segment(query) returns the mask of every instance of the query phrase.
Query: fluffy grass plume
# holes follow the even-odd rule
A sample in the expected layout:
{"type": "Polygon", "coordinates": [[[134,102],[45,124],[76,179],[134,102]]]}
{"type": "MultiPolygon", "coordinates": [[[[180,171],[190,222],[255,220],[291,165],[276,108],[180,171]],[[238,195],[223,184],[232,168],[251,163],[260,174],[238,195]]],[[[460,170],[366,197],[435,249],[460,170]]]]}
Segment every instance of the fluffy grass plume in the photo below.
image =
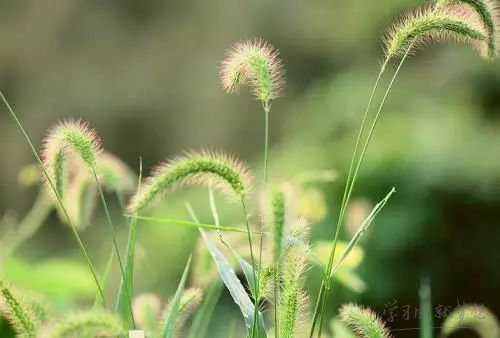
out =
{"type": "Polygon", "coordinates": [[[155,169],[153,173],[146,181],[139,192],[133,197],[128,207],[129,213],[137,213],[147,206],[161,194],[169,192],[180,186],[187,185],[208,185],[215,189],[218,189],[233,197],[244,198],[249,191],[251,179],[248,171],[244,165],[232,157],[219,153],[203,151],[199,153],[189,153],[183,157],[178,158],[160,165],[155,169]]]}
{"type": "Polygon", "coordinates": [[[62,338],[85,337],[120,337],[124,332],[123,325],[117,316],[105,310],[95,310],[80,312],[69,315],[48,325],[42,332],[41,337],[46,338],[62,338]]]}
{"type": "Polygon", "coordinates": [[[340,310],[341,321],[357,334],[359,337],[366,338],[387,338],[391,337],[390,333],[383,323],[371,309],[366,309],[353,304],[348,304],[343,306],[340,310]]]}
{"type": "Polygon", "coordinates": [[[11,289],[0,280],[0,297],[1,295],[0,308],[1,312],[11,324],[18,337],[23,338],[33,338],[37,337],[37,330],[39,323],[36,316],[31,307],[13,293],[11,289]]]}
{"type": "Polygon", "coordinates": [[[435,5],[439,8],[454,6],[459,6],[461,5],[470,7],[478,14],[486,31],[488,36],[486,47],[484,52],[484,56],[490,58],[495,58],[498,54],[498,30],[500,27],[500,5],[497,0],[437,0],[435,5]]]}
{"type": "Polygon", "coordinates": [[[69,120],[59,123],[50,130],[44,141],[42,156],[44,164],[51,180],[54,184],[58,195],[63,198],[68,172],[68,166],[67,161],[68,152],[74,153],[91,169],[96,168],[96,160],[101,148],[101,143],[96,134],[88,125],[86,122],[69,120]]]}
{"type": "Polygon", "coordinates": [[[145,330],[147,335],[151,335],[151,333],[155,331],[159,318],[161,307],[161,301],[158,295],[151,293],[146,293],[138,295],[134,298],[133,305],[133,312],[135,321],[138,328],[145,330]]]}
{"type": "Polygon", "coordinates": [[[257,99],[265,103],[278,97],[282,94],[284,87],[283,67],[277,50],[267,42],[261,39],[254,39],[237,43],[228,51],[226,57],[222,63],[220,74],[223,88],[227,93],[232,93],[238,91],[241,85],[248,85],[257,99]]]}
{"type": "Polygon", "coordinates": [[[480,305],[464,305],[455,309],[446,319],[443,324],[442,331],[443,337],[447,337],[456,331],[463,329],[470,329],[476,332],[480,338],[495,338],[500,337],[500,327],[497,319],[493,313],[485,307],[480,305]]]}
{"type": "Polygon", "coordinates": [[[389,31],[386,35],[385,44],[386,56],[388,59],[405,54],[408,48],[416,48],[429,42],[438,41],[454,41],[471,44],[482,42],[487,39],[487,34],[482,26],[478,16],[471,10],[452,8],[441,8],[427,7],[415,11],[399,20],[389,31]]]}
{"type": "Polygon", "coordinates": [[[282,287],[280,292],[279,311],[280,320],[279,321],[279,337],[286,338],[292,338],[300,335],[302,327],[301,322],[306,318],[306,314],[308,301],[306,294],[302,287],[303,287],[304,274],[306,270],[309,250],[308,246],[298,243],[288,247],[285,253],[282,266],[282,287]]]}

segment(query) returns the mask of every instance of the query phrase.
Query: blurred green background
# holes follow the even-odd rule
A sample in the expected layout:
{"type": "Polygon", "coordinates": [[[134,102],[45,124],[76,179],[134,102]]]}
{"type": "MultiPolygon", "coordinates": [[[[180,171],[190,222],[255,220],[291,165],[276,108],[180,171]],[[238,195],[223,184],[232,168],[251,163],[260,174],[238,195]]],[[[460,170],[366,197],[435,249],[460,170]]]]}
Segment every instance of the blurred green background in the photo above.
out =
{"type": "MultiPolygon", "coordinates": [[[[386,27],[402,12],[424,2],[411,0],[241,1],[21,0],[0,2],[0,87],[14,106],[38,146],[50,125],[69,116],[89,121],[103,139],[105,148],[121,157],[137,172],[141,157],[146,174],[155,163],[188,149],[215,148],[235,154],[260,173],[263,142],[263,113],[254,99],[243,90],[240,95],[224,95],[218,80],[219,65],[226,49],[238,40],[261,36],[278,48],[286,68],[286,96],[273,103],[271,121],[271,177],[287,178],[307,170],[334,169],[340,176],[334,183],[320,185],[329,211],[324,219],[313,228],[313,239],[327,239],[332,232],[355,135],[372,83],[383,58],[382,41],[386,27]]],[[[354,194],[375,204],[393,186],[398,189],[364,244],[366,257],[358,272],[369,288],[361,295],[340,287],[332,305],[354,300],[381,312],[397,305],[396,318],[389,324],[394,328],[414,328],[417,320],[404,318],[403,308],[417,309],[420,277],[431,276],[434,304],[448,309],[464,302],[482,303],[500,315],[499,281],[500,245],[500,63],[483,61],[474,52],[462,46],[444,45],[430,47],[408,60],[392,92],[354,194]]],[[[137,290],[160,293],[165,299],[172,295],[195,239],[195,233],[172,226],[141,224],[137,290]]],[[[37,190],[20,187],[16,177],[22,167],[33,162],[29,149],[3,107],[0,116],[0,211],[21,217],[31,206],[37,190]]],[[[36,236],[17,250],[17,256],[35,266],[48,259],[80,256],[69,229],[53,215],[36,236]]],[[[107,229],[100,209],[94,225],[82,234],[102,268],[109,248],[107,229]]],[[[183,197],[165,203],[162,214],[184,218],[183,197]]],[[[199,208],[206,209],[206,191],[194,190],[193,197],[199,208]]],[[[239,318],[226,294],[219,311],[239,318]]],[[[313,271],[307,285],[315,294],[320,276],[313,271]]],[[[416,331],[403,331],[396,336],[417,337],[416,331]]],[[[221,201],[221,209],[232,206],[221,201]]],[[[120,235],[125,241],[126,227],[120,235]]]]}

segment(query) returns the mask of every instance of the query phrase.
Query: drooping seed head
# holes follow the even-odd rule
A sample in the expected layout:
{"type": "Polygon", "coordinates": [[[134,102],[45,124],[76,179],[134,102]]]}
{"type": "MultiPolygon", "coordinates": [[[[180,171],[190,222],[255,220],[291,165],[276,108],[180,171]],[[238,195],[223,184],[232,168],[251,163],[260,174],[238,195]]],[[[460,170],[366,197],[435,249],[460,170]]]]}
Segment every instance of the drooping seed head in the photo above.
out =
{"type": "Polygon", "coordinates": [[[20,337],[33,338],[37,337],[38,327],[40,323],[33,310],[34,309],[22,299],[21,295],[14,294],[13,290],[9,286],[5,285],[0,279],[0,314],[6,318],[10,323],[18,336],[20,337]]]}
{"type": "Polygon", "coordinates": [[[483,56],[487,58],[495,58],[498,54],[498,32],[500,28],[500,7],[497,0],[436,0],[436,8],[448,8],[464,6],[468,7],[477,13],[487,34],[487,40],[483,45],[485,46],[481,50],[483,56]]]}
{"type": "Polygon", "coordinates": [[[383,323],[374,312],[369,309],[352,304],[346,304],[340,310],[341,321],[362,338],[390,338],[391,336],[388,330],[383,323]]]}
{"type": "Polygon", "coordinates": [[[281,96],[284,86],[283,68],[278,51],[267,42],[261,39],[254,39],[237,43],[231,48],[222,64],[220,73],[222,82],[223,89],[228,93],[237,92],[241,85],[247,84],[251,89],[256,97],[264,103],[268,103],[269,101],[281,96]]]}
{"type": "Polygon", "coordinates": [[[400,20],[390,30],[386,35],[385,43],[386,55],[388,59],[405,54],[409,47],[414,49],[429,42],[438,41],[454,41],[469,44],[475,46],[487,39],[487,34],[481,24],[476,13],[470,9],[442,8],[427,7],[416,11],[400,20]]]}
{"type": "Polygon", "coordinates": [[[65,185],[68,174],[68,163],[67,158],[70,154],[74,154],[86,164],[90,169],[96,167],[96,160],[101,148],[101,144],[95,132],[90,128],[86,122],[80,121],[65,121],[59,123],[51,129],[44,141],[44,147],[42,157],[51,181],[55,186],[58,195],[62,197],[64,193],[65,185]]]}
{"type": "Polygon", "coordinates": [[[451,312],[447,317],[442,326],[442,333],[443,337],[447,337],[454,333],[455,331],[463,329],[469,329],[475,331],[480,338],[499,337],[500,335],[500,325],[497,318],[495,316],[489,309],[481,305],[462,305],[451,312]]]}
{"type": "Polygon", "coordinates": [[[135,213],[140,211],[146,207],[160,195],[171,191],[180,186],[187,185],[210,185],[213,189],[218,189],[232,197],[244,198],[249,191],[251,178],[248,171],[245,166],[231,156],[213,152],[204,151],[199,153],[189,153],[183,157],[178,158],[160,165],[154,170],[152,175],[147,179],[141,190],[134,196],[129,204],[128,209],[129,213],[135,213]]]}

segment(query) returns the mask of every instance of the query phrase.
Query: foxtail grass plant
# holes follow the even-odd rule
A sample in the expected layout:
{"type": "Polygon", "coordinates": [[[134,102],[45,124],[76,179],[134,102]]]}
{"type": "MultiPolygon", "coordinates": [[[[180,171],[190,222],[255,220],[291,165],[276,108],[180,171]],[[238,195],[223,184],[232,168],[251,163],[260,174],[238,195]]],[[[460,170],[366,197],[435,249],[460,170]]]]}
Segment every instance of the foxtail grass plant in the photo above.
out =
{"type": "MultiPolygon", "coordinates": [[[[254,39],[237,43],[228,51],[221,68],[221,78],[223,89],[228,93],[232,93],[238,91],[241,85],[248,85],[254,95],[261,102],[264,112],[264,171],[263,176],[264,186],[266,186],[268,181],[269,151],[269,139],[270,135],[269,126],[269,116],[271,108],[271,102],[283,94],[285,82],[284,77],[284,70],[278,51],[270,44],[262,39],[254,39]]],[[[261,235],[259,245],[259,280],[260,278],[263,239],[261,235]]],[[[278,330],[278,307],[275,301],[275,333],[277,336],[278,330]]]]}
{"type": "MultiPolygon", "coordinates": [[[[101,142],[95,131],[89,127],[87,123],[82,121],[66,121],[56,125],[49,133],[44,141],[43,160],[51,179],[55,184],[57,194],[64,199],[67,181],[75,161],[81,160],[88,169],[95,183],[105,214],[107,222],[111,230],[112,243],[118,262],[122,278],[125,279],[126,275],[117,240],[116,230],[111,217],[100,180],[98,176],[97,161],[101,152],[101,142]],[[70,160],[72,154],[77,155],[77,159],[70,160]]],[[[134,327],[134,322],[131,301],[132,296],[127,284],[125,284],[127,312],[130,316],[127,323],[134,327]]],[[[68,214],[68,220],[72,217],[68,214]]]]}
{"type": "Polygon", "coordinates": [[[71,219],[63,202],[58,190],[57,184],[52,178],[44,163],[38,153],[29,135],[24,128],[20,120],[10,104],[1,90],[0,92],[0,98],[6,106],[9,113],[15,122],[17,127],[25,139],[35,159],[40,166],[50,190],[54,195],[58,206],[62,212],[70,227],[82,254],[92,275],[100,297],[103,304],[105,304],[105,296],[97,272],[85,246],[79,234],[76,226],[71,221],[71,219]]]}
{"type": "Polygon", "coordinates": [[[488,39],[488,34],[485,30],[485,25],[470,8],[458,8],[435,4],[416,10],[398,21],[387,33],[385,41],[385,58],[369,97],[367,106],[364,113],[356,140],[348,172],[337,223],[333,238],[333,242],[330,256],[316,301],[310,333],[310,337],[312,338],[317,330],[317,337],[321,336],[323,318],[325,311],[325,305],[327,296],[332,287],[332,271],[338,238],[348,204],[361,166],[388,97],[398,75],[409,54],[419,47],[433,41],[455,41],[476,46],[481,50],[488,39]],[[384,93],[372,121],[368,122],[369,114],[373,99],[382,77],[390,61],[398,57],[401,57],[398,65],[384,93]]]}

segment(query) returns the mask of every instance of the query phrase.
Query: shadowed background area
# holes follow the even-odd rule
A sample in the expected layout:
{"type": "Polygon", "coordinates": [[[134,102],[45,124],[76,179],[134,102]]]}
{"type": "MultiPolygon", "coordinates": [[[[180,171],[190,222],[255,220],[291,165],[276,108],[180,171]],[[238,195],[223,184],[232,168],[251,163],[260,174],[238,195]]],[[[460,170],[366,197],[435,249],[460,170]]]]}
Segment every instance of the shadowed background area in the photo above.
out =
{"type": "MultiPolygon", "coordinates": [[[[141,157],[145,175],[158,162],[188,149],[217,148],[237,155],[260,174],[262,160],[264,116],[257,102],[243,89],[240,95],[224,95],[218,78],[219,66],[226,49],[238,40],[261,36],[279,49],[286,68],[286,96],[275,101],[271,115],[271,177],[288,178],[305,171],[333,168],[338,177],[336,181],[315,187],[322,198],[311,202],[313,207],[328,208],[313,228],[313,239],[328,239],[333,231],[356,131],[370,90],[383,57],[382,42],[385,28],[403,11],[422,4],[418,1],[406,0],[302,1],[163,1],[21,0],[0,2],[0,86],[39,147],[47,129],[62,118],[81,118],[90,122],[102,138],[104,147],[126,161],[137,173],[141,157]]],[[[414,315],[418,309],[418,289],[421,277],[431,276],[436,325],[458,303],[481,303],[500,315],[499,281],[500,129],[500,70],[498,61],[486,62],[464,46],[438,45],[412,56],[404,67],[390,97],[354,193],[355,200],[376,204],[393,185],[398,190],[363,243],[365,257],[358,272],[368,287],[360,294],[341,287],[333,296],[329,315],[334,315],[338,304],[351,301],[370,306],[385,317],[392,328],[408,329],[419,325],[414,315]]],[[[169,225],[140,224],[137,289],[171,298],[196,238],[196,232],[169,225]]],[[[4,107],[0,119],[0,210],[8,217],[22,217],[30,208],[38,190],[18,184],[18,174],[23,166],[34,163],[28,148],[4,107]]],[[[60,223],[54,213],[35,236],[18,249],[15,257],[36,266],[51,258],[69,257],[81,259],[68,227],[60,223]]],[[[102,268],[110,248],[109,233],[100,208],[91,226],[82,235],[102,268]]],[[[162,204],[162,214],[186,219],[183,202],[190,195],[209,221],[205,190],[196,190],[162,204]]],[[[217,315],[239,318],[227,294],[222,299],[217,315]]],[[[313,270],[307,284],[314,296],[319,285],[320,272],[313,270]]],[[[234,221],[232,205],[221,200],[221,213],[234,221]]],[[[214,332],[225,332],[231,320],[213,321],[214,332]]],[[[399,331],[397,337],[418,337],[417,331],[399,331]]],[[[110,198],[115,219],[120,219],[119,205],[110,198]]],[[[123,221],[119,239],[124,242],[127,230],[123,221]]],[[[73,283],[85,290],[85,283],[77,278],[73,283]]],[[[33,272],[25,277],[37,280],[33,272]]]]}

